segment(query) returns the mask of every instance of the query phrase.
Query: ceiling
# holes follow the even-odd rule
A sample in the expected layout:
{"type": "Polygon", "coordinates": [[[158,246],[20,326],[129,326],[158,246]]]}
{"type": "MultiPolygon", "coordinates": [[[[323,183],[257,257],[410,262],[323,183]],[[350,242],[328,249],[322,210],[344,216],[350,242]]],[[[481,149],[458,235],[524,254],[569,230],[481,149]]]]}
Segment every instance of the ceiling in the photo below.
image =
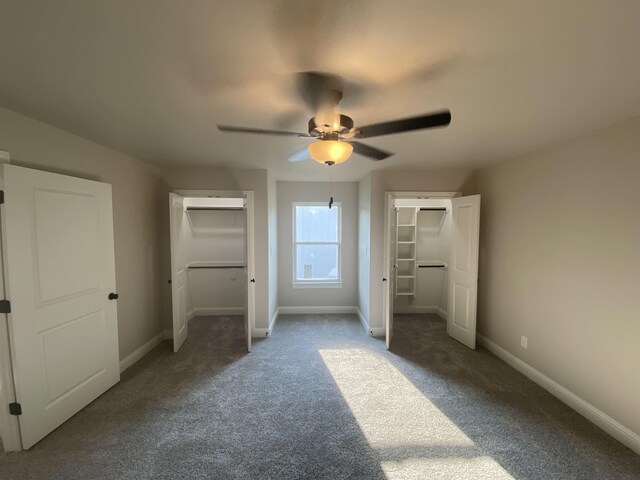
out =
{"type": "Polygon", "coordinates": [[[335,180],[357,180],[373,169],[408,169],[473,167],[515,156],[640,114],[640,56],[640,1],[432,1],[316,0],[244,1],[119,0],[97,1],[0,1],[0,105],[156,164],[232,166],[242,168],[267,168],[282,180],[328,180],[329,169],[312,161],[292,164],[286,160],[309,140],[217,132],[216,123],[304,131],[311,112],[305,110],[293,84],[295,72],[320,71],[342,75],[346,84],[341,110],[361,125],[449,108],[454,119],[448,128],[399,134],[364,141],[397,154],[379,163],[355,155],[345,164],[331,169],[335,180]]]}

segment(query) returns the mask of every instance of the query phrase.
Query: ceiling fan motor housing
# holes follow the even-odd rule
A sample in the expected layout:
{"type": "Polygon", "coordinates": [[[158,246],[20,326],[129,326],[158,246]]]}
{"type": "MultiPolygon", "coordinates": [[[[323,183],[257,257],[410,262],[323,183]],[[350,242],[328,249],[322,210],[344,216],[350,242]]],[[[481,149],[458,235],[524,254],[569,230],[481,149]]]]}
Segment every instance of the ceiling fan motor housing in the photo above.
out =
{"type": "Polygon", "coordinates": [[[319,125],[316,120],[317,117],[313,117],[309,120],[308,127],[308,131],[309,135],[315,137],[328,138],[349,133],[354,128],[354,121],[348,116],[340,114],[339,117],[339,125],[336,129],[333,125],[323,124],[325,125],[319,125]]]}

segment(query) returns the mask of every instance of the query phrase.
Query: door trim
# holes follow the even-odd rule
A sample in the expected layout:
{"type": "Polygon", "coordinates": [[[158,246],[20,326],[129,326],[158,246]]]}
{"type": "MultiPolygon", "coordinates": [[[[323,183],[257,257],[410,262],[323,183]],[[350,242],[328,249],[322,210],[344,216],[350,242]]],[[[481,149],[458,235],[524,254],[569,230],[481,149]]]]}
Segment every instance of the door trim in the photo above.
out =
{"type": "MultiPolygon", "coordinates": [[[[388,209],[389,203],[397,199],[449,199],[462,196],[461,192],[447,191],[423,192],[425,191],[385,191],[384,214],[384,219],[383,223],[384,227],[383,244],[383,269],[382,267],[383,278],[389,279],[391,273],[389,268],[391,255],[391,244],[389,232],[390,225],[388,225],[388,209]]],[[[388,287],[388,280],[383,288],[382,314],[383,322],[383,329],[387,338],[390,334],[390,320],[387,309],[391,301],[392,289],[388,287]]]]}
{"type": "MultiPolygon", "coordinates": [[[[255,278],[255,237],[254,190],[213,190],[191,189],[176,189],[171,192],[186,197],[201,197],[216,196],[234,198],[245,198],[247,207],[247,219],[248,227],[246,232],[250,253],[247,257],[247,272],[248,278],[255,278]]],[[[261,336],[265,336],[256,331],[255,324],[255,288],[254,286],[253,304],[250,310],[249,320],[250,326],[250,336],[254,337],[261,336]]]]}
{"type": "MultiPolygon", "coordinates": [[[[13,371],[13,360],[10,342],[8,314],[0,314],[0,433],[3,446],[5,451],[23,451],[18,418],[10,414],[8,408],[9,403],[16,402],[16,396],[13,371]]],[[[0,218],[3,219],[0,228],[0,295],[4,299],[10,300],[9,293],[6,283],[7,274],[6,269],[6,252],[4,246],[6,242],[6,230],[4,226],[5,206],[0,204],[0,218]]],[[[0,168],[0,188],[4,191],[4,177],[0,168]]]]}

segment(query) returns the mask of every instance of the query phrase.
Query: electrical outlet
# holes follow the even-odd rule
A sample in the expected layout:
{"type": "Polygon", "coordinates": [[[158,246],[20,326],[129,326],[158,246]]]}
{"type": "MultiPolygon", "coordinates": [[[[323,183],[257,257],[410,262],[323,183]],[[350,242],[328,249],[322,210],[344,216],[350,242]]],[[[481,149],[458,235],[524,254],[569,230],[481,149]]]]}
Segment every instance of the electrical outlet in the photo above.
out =
{"type": "Polygon", "coordinates": [[[528,344],[528,338],[526,336],[522,335],[521,338],[521,346],[526,349],[528,344]]]}

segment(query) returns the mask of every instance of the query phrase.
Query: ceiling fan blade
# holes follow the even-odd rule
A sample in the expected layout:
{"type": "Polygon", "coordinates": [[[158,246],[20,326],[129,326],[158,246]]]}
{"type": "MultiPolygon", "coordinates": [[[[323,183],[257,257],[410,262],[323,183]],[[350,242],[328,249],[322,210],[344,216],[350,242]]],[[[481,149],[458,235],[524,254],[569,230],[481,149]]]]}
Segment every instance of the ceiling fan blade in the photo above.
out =
{"type": "Polygon", "coordinates": [[[307,147],[305,147],[305,148],[295,153],[288,158],[289,163],[290,162],[298,162],[307,160],[311,158],[307,147]]]}
{"type": "Polygon", "coordinates": [[[218,125],[218,130],[225,132],[240,133],[263,134],[285,136],[306,137],[310,137],[310,135],[304,133],[275,130],[265,129],[249,128],[233,126],[222,125],[218,125]]]}
{"type": "Polygon", "coordinates": [[[393,155],[393,153],[387,152],[377,148],[355,141],[348,142],[353,146],[354,152],[364,156],[366,156],[376,161],[383,160],[393,155]]]}
{"type": "Polygon", "coordinates": [[[357,128],[360,137],[368,138],[385,135],[404,132],[421,129],[447,126],[451,121],[451,113],[447,110],[441,112],[420,116],[396,120],[392,121],[369,125],[357,128]]]}

